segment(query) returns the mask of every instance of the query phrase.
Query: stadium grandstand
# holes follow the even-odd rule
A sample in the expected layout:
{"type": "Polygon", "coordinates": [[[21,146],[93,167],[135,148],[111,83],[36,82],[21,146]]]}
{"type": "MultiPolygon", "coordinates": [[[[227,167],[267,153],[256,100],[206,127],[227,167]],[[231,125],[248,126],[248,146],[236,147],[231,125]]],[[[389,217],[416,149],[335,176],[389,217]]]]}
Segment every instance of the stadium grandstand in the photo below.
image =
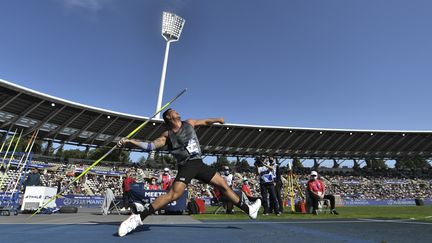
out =
{"type": "MultiPolygon", "coordinates": [[[[386,171],[371,171],[363,170],[360,174],[352,169],[340,168],[341,164],[348,160],[354,161],[354,166],[359,166],[359,161],[416,158],[430,163],[432,155],[432,131],[351,130],[266,126],[239,124],[225,124],[197,128],[197,132],[201,142],[203,154],[214,156],[227,156],[241,158],[251,157],[272,156],[279,160],[294,159],[301,162],[306,159],[314,159],[314,168],[318,169],[321,162],[325,160],[334,160],[333,169],[320,168],[321,172],[334,192],[347,199],[385,199],[432,198],[431,191],[430,168],[418,168],[421,172],[396,170],[386,171]],[[394,189],[399,193],[388,193],[394,189]]],[[[101,109],[51,96],[20,86],[4,80],[0,80],[0,127],[4,135],[11,133],[16,129],[23,131],[23,136],[28,136],[39,129],[38,139],[43,140],[50,146],[54,143],[82,146],[88,149],[106,146],[114,146],[120,138],[125,136],[148,118],[101,109]]],[[[135,178],[148,185],[150,177],[158,177],[161,171],[134,167],[124,164],[119,165],[102,163],[91,170],[84,180],[67,190],[65,194],[101,195],[106,187],[113,188],[116,196],[122,196],[121,181],[126,171],[132,170],[135,178]]],[[[82,171],[92,161],[83,159],[62,161],[52,156],[35,154],[31,166],[43,170],[42,181],[45,186],[66,186],[73,175],[82,171]]],[[[137,133],[136,138],[145,140],[152,139],[164,129],[162,120],[156,119],[137,133]]],[[[259,185],[250,171],[236,171],[234,183],[239,186],[243,177],[251,178],[252,190],[255,195],[259,194],[259,185]]],[[[190,194],[211,197],[211,192],[200,184],[193,184],[190,194]]],[[[300,175],[299,180],[303,190],[310,168],[294,168],[300,175]]],[[[11,169],[5,177],[4,190],[7,184],[15,180],[18,175],[16,170],[11,169]]],[[[2,136],[2,143],[7,136],[2,136]]]]}
{"type": "MultiPolygon", "coordinates": [[[[240,157],[272,156],[280,158],[334,159],[336,164],[338,160],[357,160],[370,158],[393,159],[408,157],[418,157],[426,159],[432,158],[432,131],[367,130],[329,129],[313,128],[283,127],[237,124],[225,124],[198,128],[197,133],[200,138],[203,154],[240,157]]],[[[148,118],[101,109],[69,101],[41,93],[0,79],[0,129],[8,133],[16,128],[24,129],[23,137],[40,128],[38,138],[48,142],[53,142],[84,146],[88,148],[103,146],[114,146],[120,138],[124,137],[148,118]]],[[[163,121],[154,119],[150,126],[145,127],[134,136],[138,139],[147,140],[153,139],[164,130],[163,121]]]]}

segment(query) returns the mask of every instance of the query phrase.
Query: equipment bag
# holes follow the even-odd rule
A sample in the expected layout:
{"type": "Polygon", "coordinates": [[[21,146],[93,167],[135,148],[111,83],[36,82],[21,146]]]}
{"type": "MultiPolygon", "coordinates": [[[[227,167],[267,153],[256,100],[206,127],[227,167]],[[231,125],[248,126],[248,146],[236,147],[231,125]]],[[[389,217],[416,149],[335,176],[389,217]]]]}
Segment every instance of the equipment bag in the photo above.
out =
{"type": "Polygon", "coordinates": [[[198,214],[199,210],[198,206],[195,200],[196,199],[191,199],[187,204],[188,213],[191,214],[198,214]]]}

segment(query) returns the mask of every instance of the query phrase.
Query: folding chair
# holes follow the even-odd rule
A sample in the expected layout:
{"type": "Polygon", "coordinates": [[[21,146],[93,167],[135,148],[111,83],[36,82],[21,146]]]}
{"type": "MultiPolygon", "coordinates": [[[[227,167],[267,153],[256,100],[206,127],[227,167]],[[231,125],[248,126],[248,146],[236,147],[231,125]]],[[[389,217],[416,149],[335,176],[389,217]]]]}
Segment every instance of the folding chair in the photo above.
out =
{"type": "Polygon", "coordinates": [[[225,213],[225,203],[221,201],[218,201],[218,206],[215,211],[214,214],[223,213],[225,213]]]}
{"type": "Polygon", "coordinates": [[[118,207],[121,201],[116,199],[112,190],[108,188],[105,192],[105,196],[103,202],[101,210],[103,215],[107,215],[112,212],[110,211],[116,210],[118,215],[121,215],[120,211],[118,207]]]}
{"type": "MultiPolygon", "coordinates": [[[[220,212],[225,213],[226,208],[226,204],[228,201],[229,200],[225,197],[223,196],[219,196],[221,197],[217,198],[218,202],[217,201],[218,206],[214,213],[215,214],[222,213],[220,212]]],[[[239,199],[243,201],[247,204],[250,204],[250,202],[245,193],[240,190],[234,190],[234,192],[241,198],[239,199]]]]}
{"type": "Polygon", "coordinates": [[[328,211],[330,214],[330,200],[328,199],[322,199],[318,201],[318,212],[320,213],[324,212],[325,215],[328,211]]]}

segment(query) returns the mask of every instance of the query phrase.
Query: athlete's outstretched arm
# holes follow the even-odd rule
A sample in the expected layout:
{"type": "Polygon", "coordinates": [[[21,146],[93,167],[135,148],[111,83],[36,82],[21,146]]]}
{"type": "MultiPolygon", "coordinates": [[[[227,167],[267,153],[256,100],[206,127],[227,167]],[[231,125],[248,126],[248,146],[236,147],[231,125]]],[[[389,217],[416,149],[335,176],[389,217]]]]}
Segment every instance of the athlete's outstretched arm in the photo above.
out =
{"type": "Polygon", "coordinates": [[[225,122],[224,118],[222,117],[218,118],[210,118],[197,120],[193,119],[189,119],[185,121],[191,125],[194,126],[211,125],[215,123],[224,124],[225,122]]]}
{"type": "Polygon", "coordinates": [[[166,145],[166,141],[168,134],[167,130],[166,132],[162,133],[162,135],[156,139],[152,141],[144,141],[144,142],[137,139],[133,139],[123,138],[118,142],[118,146],[121,147],[129,143],[142,148],[147,151],[151,151],[162,147],[166,145]]]}

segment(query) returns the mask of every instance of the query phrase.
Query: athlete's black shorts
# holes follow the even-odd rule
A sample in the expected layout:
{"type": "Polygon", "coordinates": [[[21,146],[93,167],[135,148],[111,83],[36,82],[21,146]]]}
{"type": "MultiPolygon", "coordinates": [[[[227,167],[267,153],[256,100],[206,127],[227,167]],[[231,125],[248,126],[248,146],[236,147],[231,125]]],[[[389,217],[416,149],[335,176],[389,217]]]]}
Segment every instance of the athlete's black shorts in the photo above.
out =
{"type": "Polygon", "coordinates": [[[182,182],[186,184],[189,184],[192,179],[197,179],[203,182],[208,183],[209,183],[217,171],[213,168],[203,163],[202,159],[195,159],[187,161],[184,165],[179,165],[178,168],[178,173],[174,181],[174,182],[178,181],[182,182]]]}

